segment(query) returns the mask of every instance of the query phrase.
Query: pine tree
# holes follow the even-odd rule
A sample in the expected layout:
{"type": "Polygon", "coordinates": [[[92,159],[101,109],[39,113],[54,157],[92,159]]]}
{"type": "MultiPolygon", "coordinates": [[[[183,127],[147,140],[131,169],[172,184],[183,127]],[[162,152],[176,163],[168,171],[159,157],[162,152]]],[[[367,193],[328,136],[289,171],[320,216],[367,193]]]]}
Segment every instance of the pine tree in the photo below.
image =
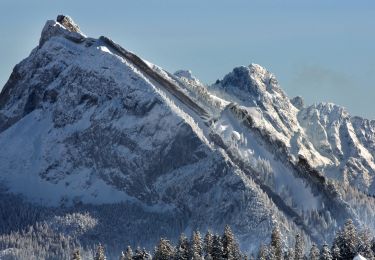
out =
{"type": "Polygon", "coordinates": [[[268,249],[265,245],[261,244],[259,250],[257,259],[260,260],[267,260],[268,258],[268,249]]]}
{"type": "Polygon", "coordinates": [[[276,249],[271,246],[268,246],[268,254],[267,259],[270,260],[278,260],[276,256],[275,250],[276,249]]]}
{"type": "Polygon", "coordinates": [[[199,231],[194,231],[191,239],[190,254],[190,259],[197,260],[201,260],[203,255],[203,250],[202,239],[199,231]]]}
{"type": "Polygon", "coordinates": [[[341,258],[340,249],[335,243],[332,248],[332,259],[335,260],[340,260],[341,258]]]}
{"type": "Polygon", "coordinates": [[[358,236],[358,241],[357,252],[368,259],[374,259],[374,253],[372,249],[372,245],[371,232],[367,229],[365,229],[361,231],[358,236]]]}
{"type": "Polygon", "coordinates": [[[152,259],[159,260],[170,260],[174,258],[175,254],[175,250],[174,248],[169,241],[163,238],[161,238],[159,242],[159,243],[155,249],[154,258],[152,259]]]}
{"type": "Polygon", "coordinates": [[[99,243],[98,247],[97,248],[96,254],[95,255],[94,260],[106,260],[104,247],[99,243]]]}
{"type": "Polygon", "coordinates": [[[203,247],[205,254],[205,259],[207,259],[207,256],[211,256],[212,257],[213,240],[213,236],[209,229],[205,235],[204,242],[204,249],[203,247]]]}
{"type": "Polygon", "coordinates": [[[276,225],[272,231],[271,238],[271,244],[270,244],[272,252],[272,255],[274,255],[275,259],[282,259],[283,257],[282,246],[282,242],[281,233],[278,227],[276,225]]]}
{"type": "Polygon", "coordinates": [[[344,241],[347,243],[343,244],[344,248],[340,248],[341,256],[341,257],[349,259],[353,259],[356,255],[357,254],[358,242],[358,236],[355,225],[351,219],[348,219],[345,224],[344,227],[343,233],[344,237],[344,241]]]}
{"type": "Polygon", "coordinates": [[[124,252],[121,253],[120,260],[132,260],[133,258],[133,252],[130,246],[128,246],[124,254],[124,252]]]}
{"type": "Polygon", "coordinates": [[[176,248],[176,255],[175,259],[178,260],[188,260],[189,258],[189,242],[187,238],[184,234],[181,234],[176,248]]]}
{"type": "Polygon", "coordinates": [[[144,249],[142,250],[138,247],[135,252],[135,254],[134,254],[132,259],[135,260],[148,260],[152,258],[150,254],[144,249]]]}
{"type": "Polygon", "coordinates": [[[142,251],[139,246],[138,248],[137,246],[137,248],[133,256],[133,260],[141,260],[145,259],[143,257],[142,251]]]}
{"type": "Polygon", "coordinates": [[[73,251],[72,258],[70,259],[75,260],[81,260],[80,251],[77,249],[73,251]]]}
{"type": "Polygon", "coordinates": [[[143,259],[146,260],[151,260],[152,258],[151,254],[149,254],[144,248],[142,251],[143,259]]]}
{"type": "Polygon", "coordinates": [[[213,259],[214,260],[222,260],[223,258],[223,248],[220,236],[218,235],[214,235],[213,238],[212,247],[212,251],[211,255],[213,259]]]}
{"type": "Polygon", "coordinates": [[[295,256],[294,255],[294,250],[291,248],[289,248],[284,257],[285,260],[294,260],[295,256]]]}
{"type": "Polygon", "coordinates": [[[231,260],[234,259],[240,259],[241,257],[241,253],[239,249],[239,246],[230,227],[227,225],[224,230],[224,233],[222,237],[223,253],[224,260],[225,259],[231,260]]]}
{"type": "Polygon", "coordinates": [[[311,248],[310,251],[310,252],[309,256],[310,260],[319,260],[320,258],[320,252],[316,244],[314,243],[311,248]]]}
{"type": "Polygon", "coordinates": [[[295,260],[302,260],[304,257],[304,242],[302,236],[299,234],[297,234],[295,238],[295,242],[294,257],[295,260]]]}
{"type": "Polygon", "coordinates": [[[333,259],[328,245],[327,243],[324,243],[322,247],[320,258],[320,260],[331,260],[333,259]]]}
{"type": "Polygon", "coordinates": [[[341,231],[337,232],[333,245],[334,246],[338,247],[340,251],[340,255],[341,259],[345,260],[348,259],[352,259],[356,256],[358,247],[358,237],[357,232],[352,220],[348,219],[345,223],[344,227],[341,231]]]}

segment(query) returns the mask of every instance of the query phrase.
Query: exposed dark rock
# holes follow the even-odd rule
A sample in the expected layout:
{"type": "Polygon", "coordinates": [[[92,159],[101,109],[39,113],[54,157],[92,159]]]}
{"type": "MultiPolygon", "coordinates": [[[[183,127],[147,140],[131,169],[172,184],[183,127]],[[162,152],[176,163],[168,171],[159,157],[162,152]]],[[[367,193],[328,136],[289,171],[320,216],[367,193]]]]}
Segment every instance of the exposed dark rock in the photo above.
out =
{"type": "Polygon", "coordinates": [[[290,100],[291,102],[296,108],[301,109],[304,107],[304,101],[302,97],[298,96],[295,97],[290,100]]]}
{"type": "Polygon", "coordinates": [[[61,35],[67,39],[76,43],[80,43],[84,41],[86,39],[84,35],[80,32],[78,26],[76,26],[73,22],[66,18],[61,20],[63,24],[59,23],[54,22],[56,21],[51,20],[47,21],[42,31],[41,37],[39,41],[39,47],[42,47],[44,43],[50,39],[52,37],[61,35]]]}
{"type": "Polygon", "coordinates": [[[72,32],[76,32],[80,33],[81,32],[79,26],[75,23],[74,22],[69,16],[62,15],[58,15],[56,21],[58,22],[62,25],[67,29],[72,32]]]}

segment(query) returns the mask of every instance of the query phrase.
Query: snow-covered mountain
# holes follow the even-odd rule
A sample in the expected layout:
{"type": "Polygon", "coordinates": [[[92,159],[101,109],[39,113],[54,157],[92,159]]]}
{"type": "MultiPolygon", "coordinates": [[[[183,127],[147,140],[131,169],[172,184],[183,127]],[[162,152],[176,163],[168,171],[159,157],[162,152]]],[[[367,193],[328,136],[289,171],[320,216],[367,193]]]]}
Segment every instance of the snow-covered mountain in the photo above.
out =
{"type": "Polygon", "coordinates": [[[259,65],[252,64],[248,67],[242,67],[236,68],[221,81],[212,86],[214,90],[219,90],[219,96],[235,97],[235,102],[247,108],[251,108],[256,111],[256,115],[252,114],[256,119],[257,127],[266,131],[285,144],[290,154],[296,157],[303,156],[311,165],[324,173],[330,178],[341,181],[357,188],[366,193],[375,195],[375,164],[374,157],[375,121],[368,120],[357,117],[351,117],[344,108],[330,103],[320,103],[305,107],[302,97],[296,97],[290,100],[279,86],[274,76],[259,65]]]}
{"type": "Polygon", "coordinates": [[[120,239],[131,243],[135,236],[144,243],[154,243],[158,236],[165,235],[174,238],[182,231],[189,232],[193,229],[208,230],[220,230],[229,223],[240,237],[242,248],[250,250],[268,238],[273,226],[279,224],[287,242],[296,232],[303,232],[307,240],[319,241],[330,240],[335,229],[347,218],[353,218],[357,224],[366,225],[375,231],[374,199],[366,194],[375,195],[375,122],[351,116],[342,108],[332,104],[321,104],[305,107],[300,97],[289,99],[279,86],[274,75],[258,65],[239,67],[211,86],[205,86],[188,71],[179,71],[172,74],[126,50],[105,36],[95,39],[85,36],[69,17],[59,16],[56,21],[47,21],[38,45],[29,56],[15,67],[0,96],[0,178],[4,196],[22,195],[22,201],[31,207],[41,207],[49,213],[35,221],[46,221],[55,232],[67,232],[85,243],[101,241],[112,245],[120,239]],[[84,226],[78,235],[63,226],[72,222],[71,217],[84,226]],[[119,234],[115,236],[92,235],[105,227],[119,234]],[[56,213],[57,206],[63,206],[64,210],[56,213]],[[121,215],[107,209],[122,211],[121,215]]]}

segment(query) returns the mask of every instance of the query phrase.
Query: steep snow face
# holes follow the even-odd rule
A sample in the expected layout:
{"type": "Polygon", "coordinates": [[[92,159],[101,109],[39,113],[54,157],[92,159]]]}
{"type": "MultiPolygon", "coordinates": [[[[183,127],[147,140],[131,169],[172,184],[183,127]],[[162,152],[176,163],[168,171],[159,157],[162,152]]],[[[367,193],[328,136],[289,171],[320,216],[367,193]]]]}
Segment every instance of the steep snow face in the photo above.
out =
{"type": "MultiPolygon", "coordinates": [[[[236,166],[231,161],[222,150],[209,142],[205,122],[142,70],[101,40],[89,38],[77,31],[72,31],[55,21],[48,21],[42,33],[40,45],[32,51],[29,57],[16,66],[0,97],[0,147],[1,182],[12,192],[24,195],[28,200],[51,206],[85,203],[98,204],[120,202],[139,205],[141,209],[158,213],[171,212],[180,217],[174,221],[187,230],[194,228],[221,230],[225,224],[231,224],[243,239],[244,244],[268,238],[275,221],[279,221],[284,229],[294,232],[299,229],[288,221],[257,185],[236,166]]],[[[148,63],[149,68],[166,79],[181,84],[181,91],[195,91],[199,89],[208,93],[201,83],[183,83],[182,78],[174,76],[148,63]]],[[[220,109],[221,99],[216,99],[219,104],[215,109],[220,109]]]]}

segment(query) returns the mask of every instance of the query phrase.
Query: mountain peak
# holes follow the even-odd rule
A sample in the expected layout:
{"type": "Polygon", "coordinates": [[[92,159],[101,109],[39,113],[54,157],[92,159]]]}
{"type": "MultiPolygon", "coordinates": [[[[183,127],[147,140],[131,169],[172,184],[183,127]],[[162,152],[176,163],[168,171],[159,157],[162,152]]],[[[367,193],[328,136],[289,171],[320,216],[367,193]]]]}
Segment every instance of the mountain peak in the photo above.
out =
{"type": "Polygon", "coordinates": [[[255,63],[251,63],[248,67],[251,73],[255,74],[264,75],[268,73],[270,73],[265,68],[260,65],[255,63]]]}
{"type": "Polygon", "coordinates": [[[62,15],[58,15],[56,21],[54,20],[48,20],[45,25],[42,31],[39,43],[39,47],[40,47],[47,41],[52,37],[58,36],[62,36],[66,38],[75,42],[82,42],[86,37],[80,30],[79,26],[68,16],[62,15]]]}
{"type": "Polygon", "coordinates": [[[301,96],[297,96],[295,97],[290,100],[291,102],[296,108],[301,109],[304,107],[304,101],[302,97],[301,96]]]}
{"type": "Polygon", "coordinates": [[[311,114],[313,110],[314,111],[318,112],[320,114],[333,117],[338,119],[342,118],[346,118],[349,117],[349,114],[345,108],[336,104],[328,102],[321,102],[313,105],[308,108],[308,110],[311,114]]]}
{"type": "Polygon", "coordinates": [[[252,103],[256,100],[263,99],[263,97],[271,95],[272,96],[277,93],[285,97],[285,95],[280,88],[276,79],[274,75],[263,67],[257,64],[252,63],[247,66],[242,66],[234,68],[231,72],[224,77],[222,81],[218,82],[219,84],[215,85],[214,87],[225,91],[226,93],[234,96],[241,100],[241,103],[247,104],[252,103]]]}

